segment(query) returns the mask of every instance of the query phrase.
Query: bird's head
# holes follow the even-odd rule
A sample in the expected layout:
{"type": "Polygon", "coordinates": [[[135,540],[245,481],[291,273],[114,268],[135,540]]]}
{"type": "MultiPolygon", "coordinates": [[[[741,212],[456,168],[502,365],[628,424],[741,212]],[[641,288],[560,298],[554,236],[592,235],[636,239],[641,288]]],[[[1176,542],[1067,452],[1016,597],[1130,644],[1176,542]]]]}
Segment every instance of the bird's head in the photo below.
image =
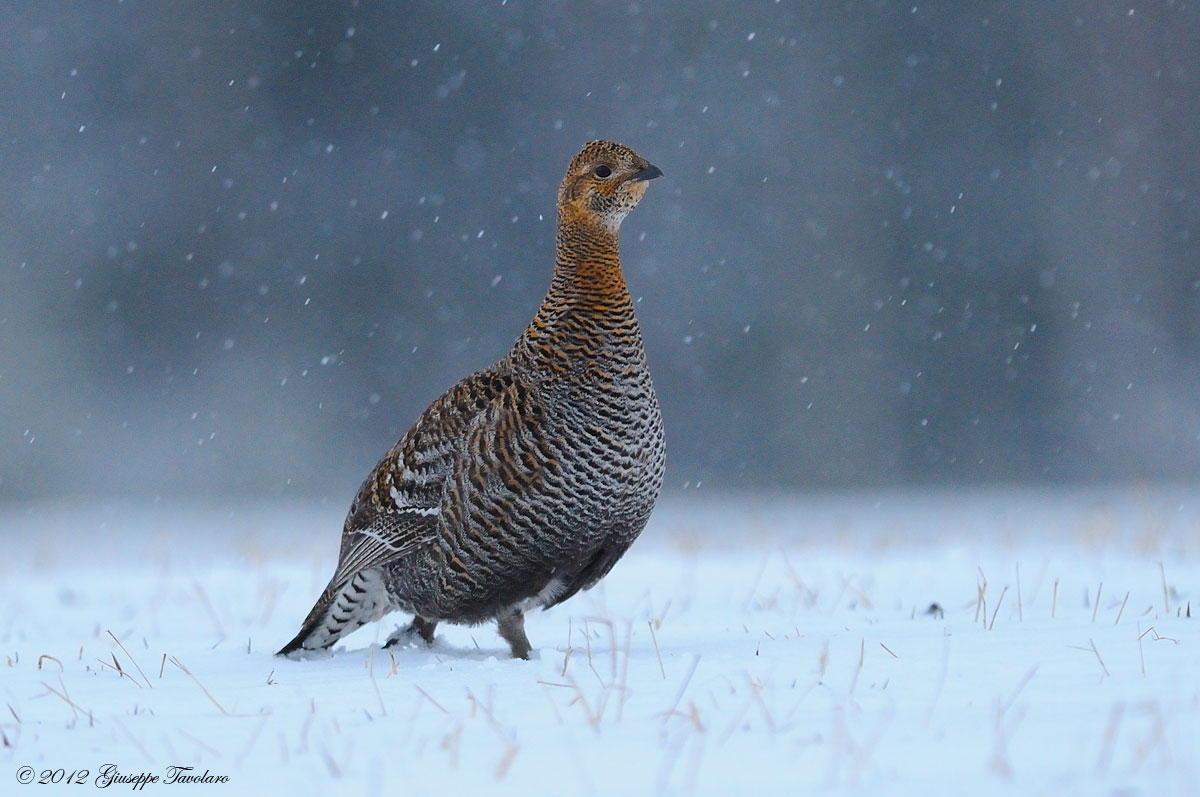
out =
{"type": "Polygon", "coordinates": [[[625,216],[636,206],[646,191],[648,181],[662,175],[661,170],[626,146],[608,141],[591,141],[572,160],[559,190],[558,201],[559,216],[564,222],[581,221],[597,223],[615,234],[625,216]]]}

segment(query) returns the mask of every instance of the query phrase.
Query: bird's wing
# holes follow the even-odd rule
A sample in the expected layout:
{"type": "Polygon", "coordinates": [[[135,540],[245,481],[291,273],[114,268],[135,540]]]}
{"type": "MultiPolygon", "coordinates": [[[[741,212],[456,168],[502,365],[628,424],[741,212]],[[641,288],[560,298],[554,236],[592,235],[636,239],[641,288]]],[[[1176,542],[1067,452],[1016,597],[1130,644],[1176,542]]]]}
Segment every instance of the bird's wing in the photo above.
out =
{"type": "Polygon", "coordinates": [[[330,585],[335,588],[361,570],[382,566],[403,556],[435,538],[451,484],[464,459],[480,457],[482,430],[496,424],[508,430],[513,425],[508,420],[516,411],[520,392],[511,378],[488,370],[471,375],[440,396],[419,418],[399,442],[384,457],[362,485],[348,513],[343,532],[338,566],[330,585]]]}

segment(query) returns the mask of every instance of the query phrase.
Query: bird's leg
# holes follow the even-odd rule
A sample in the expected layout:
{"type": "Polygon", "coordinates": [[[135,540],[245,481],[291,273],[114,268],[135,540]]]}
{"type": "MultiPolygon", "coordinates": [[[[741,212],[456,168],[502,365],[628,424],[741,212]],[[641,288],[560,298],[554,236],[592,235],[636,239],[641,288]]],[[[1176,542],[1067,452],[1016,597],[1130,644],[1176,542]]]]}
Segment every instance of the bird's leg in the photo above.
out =
{"type": "Polygon", "coordinates": [[[531,647],[524,629],[524,614],[519,609],[511,608],[497,616],[498,630],[502,638],[510,644],[512,658],[528,659],[531,647]]]}
{"type": "Polygon", "coordinates": [[[383,647],[391,647],[402,642],[412,641],[416,636],[428,644],[432,644],[437,624],[437,620],[430,620],[415,615],[412,621],[405,629],[399,629],[391,635],[383,647]]]}

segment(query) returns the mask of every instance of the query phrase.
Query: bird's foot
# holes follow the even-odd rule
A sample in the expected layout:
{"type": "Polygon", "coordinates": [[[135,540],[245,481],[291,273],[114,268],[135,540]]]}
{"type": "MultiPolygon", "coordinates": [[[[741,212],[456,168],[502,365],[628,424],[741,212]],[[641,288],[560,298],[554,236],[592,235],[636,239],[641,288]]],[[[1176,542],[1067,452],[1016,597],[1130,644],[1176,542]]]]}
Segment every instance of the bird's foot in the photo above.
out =
{"type": "Polygon", "coordinates": [[[437,620],[428,620],[417,615],[408,626],[402,629],[398,629],[390,635],[384,645],[386,649],[400,644],[413,645],[419,640],[428,645],[433,643],[437,620]]]}

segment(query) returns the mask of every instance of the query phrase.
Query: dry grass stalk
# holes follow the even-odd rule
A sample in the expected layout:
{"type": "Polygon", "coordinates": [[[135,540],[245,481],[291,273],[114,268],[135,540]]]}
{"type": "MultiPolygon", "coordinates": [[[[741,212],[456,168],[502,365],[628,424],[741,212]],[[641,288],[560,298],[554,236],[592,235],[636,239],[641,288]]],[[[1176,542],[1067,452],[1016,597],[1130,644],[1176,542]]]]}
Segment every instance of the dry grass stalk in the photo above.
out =
{"type": "Polygon", "coordinates": [[[1009,698],[1002,706],[1003,712],[1007,712],[1019,695],[1033,678],[1038,670],[1038,665],[1034,664],[1030,669],[1023,677],[1009,698]]]}
{"type": "Polygon", "coordinates": [[[1007,744],[1012,731],[1016,729],[1024,718],[1025,714],[1024,710],[1017,710],[1010,726],[1006,722],[1006,718],[1017,697],[1032,678],[1036,671],[1035,665],[1024,677],[1008,700],[1003,703],[997,703],[995,715],[995,743],[990,766],[996,773],[1006,778],[1011,778],[1013,774],[1012,768],[1007,752],[1007,744]]]}
{"type": "Polygon", "coordinates": [[[974,622],[978,623],[982,614],[986,623],[986,601],[985,596],[987,585],[986,577],[981,568],[977,568],[979,573],[979,580],[977,583],[977,597],[976,610],[974,622]]]}
{"type": "Polygon", "coordinates": [[[1103,586],[1102,580],[1099,584],[1093,608],[1092,623],[1094,623],[1098,612],[1103,586]]]}
{"type": "Polygon", "coordinates": [[[61,672],[65,671],[61,661],[57,658],[48,654],[41,654],[37,661],[37,669],[40,670],[43,668],[43,660],[49,660],[58,664],[61,672]]]}
{"type": "Polygon", "coordinates": [[[1007,584],[1003,589],[992,614],[991,621],[988,627],[988,631],[994,629],[994,624],[999,611],[1008,588],[1007,584]]]}
{"type": "Polygon", "coordinates": [[[263,729],[272,716],[269,714],[263,714],[255,729],[252,733],[250,738],[243,746],[235,761],[235,767],[240,769],[248,755],[253,749],[263,729]]]}
{"type": "Polygon", "coordinates": [[[1163,597],[1164,613],[1169,614],[1170,612],[1169,597],[1169,590],[1165,574],[1165,568],[1162,562],[1160,560],[1159,564],[1163,597]]]}
{"type": "Polygon", "coordinates": [[[926,714],[924,721],[925,725],[928,726],[941,695],[948,673],[948,664],[950,649],[950,643],[951,637],[947,636],[944,639],[943,652],[938,682],[926,714]]]}
{"type": "Polygon", "coordinates": [[[1151,626],[1140,636],[1144,636],[1148,634],[1152,634],[1155,641],[1169,641],[1178,645],[1178,639],[1166,637],[1159,635],[1155,627],[1151,626]]]}
{"type": "Polygon", "coordinates": [[[770,560],[771,554],[769,550],[764,556],[742,606],[742,615],[748,614],[760,583],[770,560]]]}
{"type": "Polygon", "coordinates": [[[1093,640],[1089,639],[1091,649],[1094,653],[1101,666],[1105,676],[1111,676],[1111,675],[1103,661],[1093,640]]]}
{"type": "Polygon", "coordinates": [[[1151,728],[1146,737],[1137,744],[1135,751],[1134,771],[1139,770],[1144,764],[1154,747],[1159,747],[1164,766],[1169,765],[1170,761],[1170,752],[1165,740],[1165,726],[1161,709],[1161,704],[1147,701],[1134,707],[1138,713],[1149,715],[1152,721],[1151,728]]]}
{"type": "Polygon", "coordinates": [[[617,652],[615,634],[615,629],[612,622],[605,618],[587,617],[584,623],[584,633],[589,666],[603,688],[609,685],[599,673],[594,664],[590,642],[591,634],[589,622],[595,622],[607,626],[610,633],[610,678],[615,680],[617,673],[617,652]]]}
{"type": "Polygon", "coordinates": [[[136,660],[129,652],[117,637],[110,630],[106,629],[106,632],[121,649],[134,665],[140,675],[148,687],[153,688],[145,674],[140,667],[136,660]]]}
{"type": "Polygon", "coordinates": [[[435,699],[419,685],[413,684],[416,691],[436,708],[444,714],[448,714],[448,711],[435,699]]]}
{"type": "Polygon", "coordinates": [[[62,693],[55,689],[45,682],[41,684],[51,693],[55,695],[67,703],[72,710],[73,715],[73,719],[77,720],[81,713],[89,717],[89,726],[99,723],[93,717],[90,709],[85,709],[78,705],[70,698],[65,686],[59,679],[63,689],[62,693]]]}
{"type": "Polygon", "coordinates": [[[880,642],[880,646],[894,658],[899,660],[899,656],[896,654],[882,642],[880,642]]]}
{"type": "Polygon", "coordinates": [[[697,668],[701,657],[699,654],[695,654],[690,667],[670,707],[664,715],[664,725],[670,717],[674,715],[679,704],[697,668]]]}
{"type": "Polygon", "coordinates": [[[632,638],[632,620],[626,624],[625,642],[622,651],[623,656],[621,660],[620,673],[615,687],[618,697],[616,722],[620,722],[623,715],[623,707],[629,696],[629,691],[627,687],[632,638]]]}
{"type": "Polygon", "coordinates": [[[1096,765],[1097,774],[1104,774],[1107,770],[1112,758],[1116,736],[1124,715],[1124,704],[1119,702],[1113,705],[1102,741],[1096,765]]]}
{"type": "Polygon", "coordinates": [[[450,764],[452,769],[458,769],[461,736],[463,729],[463,725],[461,722],[457,724],[456,728],[444,737],[441,747],[447,751],[450,755],[450,764]]]}
{"type": "Polygon", "coordinates": [[[1021,586],[1020,570],[1019,563],[1015,565],[1018,614],[1018,621],[1023,623],[1023,604],[1021,586]]]}
{"type": "Polygon", "coordinates": [[[1050,618],[1055,620],[1057,597],[1059,581],[1056,577],[1053,584],[1052,601],[1050,618]]]}
{"type": "MultiPolygon", "coordinates": [[[[752,697],[758,706],[763,716],[769,730],[773,737],[777,732],[777,725],[773,716],[762,696],[762,686],[760,683],[750,682],[752,697]]],[[[698,731],[704,728],[697,723],[698,731]]]]}
{"type": "Polygon", "coordinates": [[[568,686],[573,689],[576,695],[567,705],[572,706],[578,704],[582,706],[587,721],[590,726],[597,729],[602,718],[603,706],[594,711],[591,705],[583,691],[574,677],[570,676],[568,686]]]}
{"type": "Polygon", "coordinates": [[[520,749],[513,737],[496,718],[490,704],[492,695],[489,695],[489,703],[485,704],[477,699],[469,688],[467,692],[468,698],[485,718],[501,742],[505,747],[505,751],[497,765],[496,778],[501,779],[505,777],[520,749]]]}
{"type": "Polygon", "coordinates": [[[127,678],[139,688],[143,688],[142,684],[137,681],[132,675],[124,671],[120,665],[114,654],[112,654],[112,664],[98,658],[96,660],[99,664],[102,671],[107,668],[117,672],[120,677],[127,678]]]}
{"type": "Polygon", "coordinates": [[[154,759],[142,742],[130,732],[120,720],[114,719],[115,724],[138,749],[142,754],[145,760],[149,761],[154,759]]]}
{"type": "Polygon", "coordinates": [[[207,697],[218,709],[224,716],[230,716],[230,714],[215,698],[211,693],[176,657],[171,656],[170,661],[192,679],[207,697]]]}
{"type": "Polygon", "coordinates": [[[560,676],[565,678],[571,656],[575,649],[568,645],[568,646],[565,652],[560,676]]]}
{"type": "Polygon", "coordinates": [[[1115,622],[1114,620],[1114,625],[1120,624],[1119,623],[1122,615],[1130,595],[1131,594],[1127,591],[1119,610],[1115,622]]]}
{"type": "Polygon", "coordinates": [[[212,623],[217,634],[222,642],[227,638],[220,620],[202,584],[197,580],[193,579],[193,587],[212,623]]]}
{"type": "Polygon", "coordinates": [[[374,673],[375,652],[379,649],[374,647],[367,663],[368,675],[377,698],[382,716],[387,716],[388,712],[381,691],[374,673]]]}
{"type": "Polygon", "coordinates": [[[221,758],[221,754],[215,749],[196,736],[179,728],[176,732],[190,741],[216,758],[221,758]]]}
{"type": "MultiPolygon", "coordinates": [[[[659,665],[661,674],[664,681],[666,680],[665,668],[663,663],[659,646],[657,642],[654,625],[654,621],[648,621],[648,626],[659,665]]],[[[565,671],[565,662],[564,664],[564,673],[565,671]]]]}
{"type": "Polygon", "coordinates": [[[857,665],[853,674],[848,692],[848,696],[853,696],[859,676],[863,668],[865,657],[865,638],[860,638],[860,654],[857,665]]]}

